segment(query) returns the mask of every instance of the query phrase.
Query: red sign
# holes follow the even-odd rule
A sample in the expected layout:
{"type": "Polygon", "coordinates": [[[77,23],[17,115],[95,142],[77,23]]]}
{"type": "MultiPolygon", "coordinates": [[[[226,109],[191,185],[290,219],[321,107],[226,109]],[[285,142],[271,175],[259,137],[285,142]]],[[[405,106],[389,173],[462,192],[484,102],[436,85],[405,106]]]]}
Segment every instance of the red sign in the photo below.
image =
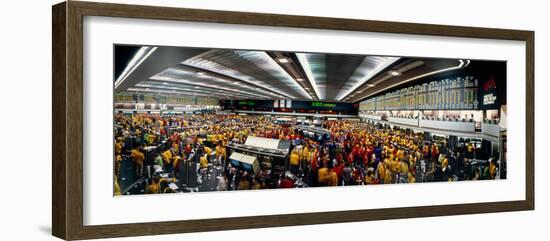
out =
{"type": "Polygon", "coordinates": [[[494,80],[494,76],[491,76],[491,78],[483,83],[483,87],[482,85],[484,91],[488,91],[494,89],[496,89],[496,81],[494,80]]]}

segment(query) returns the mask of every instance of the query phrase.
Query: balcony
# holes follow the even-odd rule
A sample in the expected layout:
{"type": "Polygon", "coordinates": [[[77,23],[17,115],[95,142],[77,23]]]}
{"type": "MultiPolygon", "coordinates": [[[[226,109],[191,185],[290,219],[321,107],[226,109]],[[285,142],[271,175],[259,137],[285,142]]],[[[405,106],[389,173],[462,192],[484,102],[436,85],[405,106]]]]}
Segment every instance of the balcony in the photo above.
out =
{"type": "Polygon", "coordinates": [[[412,126],[419,126],[419,121],[418,119],[411,116],[391,116],[387,118],[390,123],[407,125],[412,126]]]}
{"type": "Polygon", "coordinates": [[[500,134],[501,128],[497,121],[493,120],[486,120],[482,123],[481,124],[481,130],[483,134],[494,136],[494,137],[498,137],[500,134]]]}
{"type": "Polygon", "coordinates": [[[475,132],[475,122],[471,121],[471,120],[451,118],[440,118],[426,117],[419,120],[419,127],[438,129],[443,130],[453,131],[468,132],[475,132]]]}
{"type": "Polygon", "coordinates": [[[382,116],[381,115],[367,114],[360,114],[360,117],[372,120],[376,120],[380,121],[382,120],[382,116]]]}

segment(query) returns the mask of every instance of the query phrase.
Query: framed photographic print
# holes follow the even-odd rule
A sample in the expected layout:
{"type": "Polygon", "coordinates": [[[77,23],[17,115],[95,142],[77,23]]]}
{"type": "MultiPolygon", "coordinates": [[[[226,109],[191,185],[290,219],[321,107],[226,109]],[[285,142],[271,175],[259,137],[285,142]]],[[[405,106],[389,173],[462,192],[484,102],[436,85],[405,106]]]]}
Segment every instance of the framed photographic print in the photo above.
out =
{"type": "Polygon", "coordinates": [[[68,240],[330,223],[527,210],[534,210],[534,31],[281,15],[71,1],[53,5],[53,109],[52,235],[68,240]]]}

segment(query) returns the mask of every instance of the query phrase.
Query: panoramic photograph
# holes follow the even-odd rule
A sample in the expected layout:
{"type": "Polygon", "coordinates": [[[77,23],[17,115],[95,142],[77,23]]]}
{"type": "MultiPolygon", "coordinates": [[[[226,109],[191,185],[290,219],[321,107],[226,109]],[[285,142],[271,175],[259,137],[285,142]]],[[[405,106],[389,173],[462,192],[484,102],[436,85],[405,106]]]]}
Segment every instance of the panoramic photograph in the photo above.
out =
{"type": "Polygon", "coordinates": [[[268,50],[212,49],[186,47],[144,46],[117,44],[113,46],[113,146],[113,195],[128,195],[325,187],[385,185],[436,182],[453,182],[506,179],[506,129],[506,62],[487,60],[296,52],[268,50]]]}

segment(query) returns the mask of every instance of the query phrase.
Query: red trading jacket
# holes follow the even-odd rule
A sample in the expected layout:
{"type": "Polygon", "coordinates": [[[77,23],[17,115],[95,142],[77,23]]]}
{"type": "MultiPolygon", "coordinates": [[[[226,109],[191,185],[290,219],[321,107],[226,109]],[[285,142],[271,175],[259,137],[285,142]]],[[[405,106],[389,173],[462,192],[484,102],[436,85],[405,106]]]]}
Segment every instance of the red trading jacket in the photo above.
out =
{"type": "Polygon", "coordinates": [[[316,172],[314,171],[316,171],[318,166],[317,155],[315,155],[314,154],[313,159],[311,162],[311,167],[312,171],[316,172]]]}
{"type": "Polygon", "coordinates": [[[294,183],[286,178],[285,177],[282,181],[281,179],[280,188],[294,188],[294,183]]]}
{"type": "Polygon", "coordinates": [[[175,144],[179,144],[179,137],[177,133],[173,133],[170,137],[170,139],[171,141],[177,143],[175,144]]]}
{"type": "Polygon", "coordinates": [[[366,155],[369,161],[370,161],[371,158],[374,152],[374,148],[373,150],[372,146],[369,146],[366,151],[366,155]]]}
{"type": "Polygon", "coordinates": [[[350,153],[349,155],[348,153],[347,160],[349,163],[353,163],[354,159],[354,157],[353,153],[350,153]]]}
{"type": "Polygon", "coordinates": [[[340,164],[333,168],[333,170],[337,175],[339,179],[342,177],[342,173],[343,171],[344,165],[340,164]]]}
{"type": "Polygon", "coordinates": [[[433,158],[437,158],[438,157],[438,153],[437,149],[432,147],[432,156],[433,158]]]}
{"type": "Polygon", "coordinates": [[[361,154],[358,152],[360,152],[359,148],[355,145],[354,145],[351,152],[353,155],[353,156],[357,156],[361,154]]]}
{"type": "Polygon", "coordinates": [[[358,152],[358,156],[363,157],[364,157],[366,151],[364,147],[361,147],[358,152]]]}
{"type": "Polygon", "coordinates": [[[341,163],[343,160],[343,154],[342,153],[338,153],[336,156],[336,159],[338,163],[341,163]]]}

